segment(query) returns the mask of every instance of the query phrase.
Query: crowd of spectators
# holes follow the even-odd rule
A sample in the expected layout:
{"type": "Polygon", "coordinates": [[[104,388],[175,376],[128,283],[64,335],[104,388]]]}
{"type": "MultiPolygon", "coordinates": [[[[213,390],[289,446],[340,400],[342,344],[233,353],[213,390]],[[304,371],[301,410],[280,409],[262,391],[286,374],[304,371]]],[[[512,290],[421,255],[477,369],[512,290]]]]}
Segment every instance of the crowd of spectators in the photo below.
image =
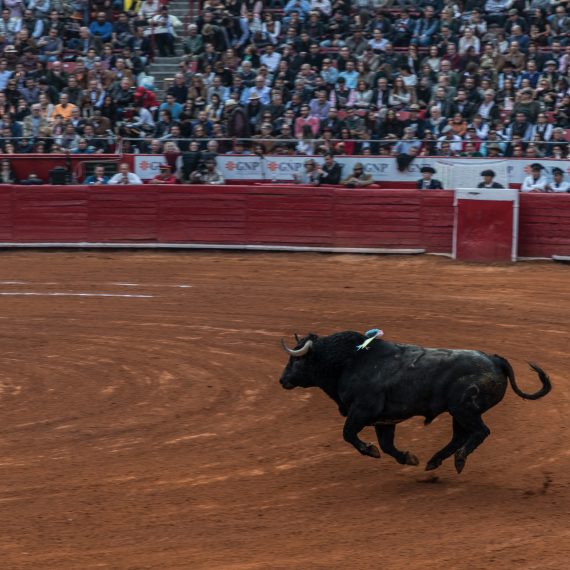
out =
{"type": "Polygon", "coordinates": [[[127,12],[111,0],[4,0],[0,24],[0,146],[4,154],[38,152],[104,153],[119,147],[124,152],[220,154],[225,153],[325,154],[423,156],[567,158],[570,151],[565,131],[570,127],[570,19],[568,0],[249,0],[205,0],[178,48],[175,40],[183,25],[160,0],[143,0],[127,12]],[[179,70],[159,100],[148,74],[148,65],[156,55],[179,57],[179,70]]]}

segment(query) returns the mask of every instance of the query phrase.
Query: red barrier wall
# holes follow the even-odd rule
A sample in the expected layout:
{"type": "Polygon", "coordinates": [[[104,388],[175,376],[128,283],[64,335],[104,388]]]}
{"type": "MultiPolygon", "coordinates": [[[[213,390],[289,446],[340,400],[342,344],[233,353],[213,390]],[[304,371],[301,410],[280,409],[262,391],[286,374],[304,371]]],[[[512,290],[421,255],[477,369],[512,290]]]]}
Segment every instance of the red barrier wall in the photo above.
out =
{"type": "Polygon", "coordinates": [[[67,157],[63,154],[16,154],[2,156],[9,159],[13,170],[17,180],[25,179],[32,171],[36,174],[43,180],[47,182],[49,179],[49,171],[56,166],[70,168],[74,172],[78,174],[80,181],[82,169],[81,165],[88,161],[92,161],[100,163],[111,161],[119,163],[121,155],[111,154],[72,154],[67,157]]]}
{"type": "Polygon", "coordinates": [[[553,255],[559,255],[570,256],[570,194],[556,194],[520,193],[518,255],[522,257],[549,257],[553,255]]]}
{"type": "MultiPolygon", "coordinates": [[[[449,191],[413,191],[275,185],[259,186],[162,186],[124,187],[50,186],[29,187],[0,185],[0,242],[173,243],[256,244],[332,247],[423,248],[430,252],[450,253],[452,246],[453,212],[453,193],[449,191]]],[[[570,255],[570,195],[522,194],[520,204],[519,255],[526,257],[560,255],[570,255]]]]}

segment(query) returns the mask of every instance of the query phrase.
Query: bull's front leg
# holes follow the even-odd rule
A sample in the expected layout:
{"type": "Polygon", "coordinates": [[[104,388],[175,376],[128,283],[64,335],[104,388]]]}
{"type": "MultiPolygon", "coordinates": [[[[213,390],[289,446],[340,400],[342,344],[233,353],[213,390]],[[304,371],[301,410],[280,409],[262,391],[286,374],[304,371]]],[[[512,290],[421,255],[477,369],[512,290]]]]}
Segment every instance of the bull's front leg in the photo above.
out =
{"type": "Polygon", "coordinates": [[[370,425],[371,418],[363,411],[353,407],[349,412],[343,428],[343,436],[345,441],[353,445],[361,454],[375,458],[380,458],[380,452],[377,446],[371,443],[366,443],[359,439],[358,434],[368,425],[370,425]]]}
{"type": "Polygon", "coordinates": [[[419,461],[417,457],[408,451],[403,452],[396,448],[394,443],[395,433],[395,425],[380,425],[376,424],[375,428],[380,447],[385,453],[395,458],[398,463],[402,464],[415,466],[419,465],[419,461]]]}

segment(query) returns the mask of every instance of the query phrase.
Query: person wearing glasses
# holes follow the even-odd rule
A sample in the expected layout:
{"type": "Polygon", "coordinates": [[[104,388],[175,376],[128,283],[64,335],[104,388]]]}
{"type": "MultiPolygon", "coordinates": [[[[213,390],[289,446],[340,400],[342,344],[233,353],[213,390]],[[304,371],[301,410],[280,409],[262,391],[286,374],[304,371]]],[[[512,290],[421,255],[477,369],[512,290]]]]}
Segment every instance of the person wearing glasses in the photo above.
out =
{"type": "Polygon", "coordinates": [[[303,165],[303,170],[301,173],[292,175],[296,184],[310,185],[315,186],[319,185],[320,181],[320,175],[318,170],[316,161],[311,158],[306,160],[303,165]]]}

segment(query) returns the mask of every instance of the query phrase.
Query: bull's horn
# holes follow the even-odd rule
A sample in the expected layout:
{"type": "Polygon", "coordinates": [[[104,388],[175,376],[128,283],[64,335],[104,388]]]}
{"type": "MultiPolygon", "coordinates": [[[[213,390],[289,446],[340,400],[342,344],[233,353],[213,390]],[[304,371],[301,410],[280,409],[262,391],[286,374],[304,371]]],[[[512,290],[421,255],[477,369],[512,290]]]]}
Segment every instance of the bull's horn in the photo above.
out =
{"type": "Polygon", "coordinates": [[[281,338],[281,345],[285,352],[294,357],[300,357],[305,355],[311,348],[313,344],[313,340],[307,340],[304,345],[300,349],[294,350],[287,347],[284,340],[281,338]]]}

